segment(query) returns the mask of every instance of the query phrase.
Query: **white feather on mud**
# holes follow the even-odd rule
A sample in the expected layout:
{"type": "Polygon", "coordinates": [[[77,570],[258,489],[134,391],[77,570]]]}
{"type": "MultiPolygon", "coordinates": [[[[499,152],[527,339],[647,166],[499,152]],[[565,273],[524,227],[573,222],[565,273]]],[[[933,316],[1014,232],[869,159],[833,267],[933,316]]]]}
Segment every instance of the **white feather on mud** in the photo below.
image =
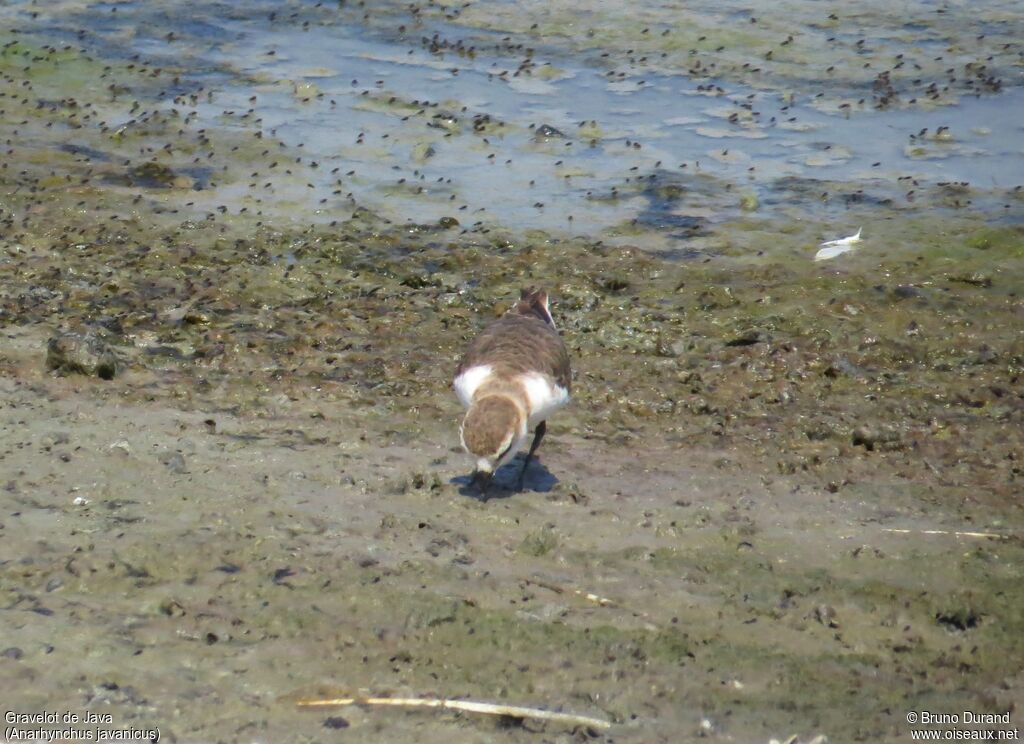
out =
{"type": "Polygon", "coordinates": [[[847,252],[853,250],[854,246],[862,240],[861,236],[862,228],[853,235],[834,240],[826,241],[820,244],[820,248],[813,259],[817,261],[830,259],[847,252]]]}

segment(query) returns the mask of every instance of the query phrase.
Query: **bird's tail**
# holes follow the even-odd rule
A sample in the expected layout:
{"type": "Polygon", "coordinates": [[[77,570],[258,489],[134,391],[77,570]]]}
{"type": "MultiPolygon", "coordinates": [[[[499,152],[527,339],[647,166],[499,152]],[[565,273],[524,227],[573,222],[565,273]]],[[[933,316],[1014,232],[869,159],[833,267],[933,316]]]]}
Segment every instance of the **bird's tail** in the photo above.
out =
{"type": "Polygon", "coordinates": [[[545,290],[534,287],[528,287],[521,290],[520,299],[511,311],[529,317],[536,317],[554,328],[554,323],[549,310],[548,296],[545,290]]]}

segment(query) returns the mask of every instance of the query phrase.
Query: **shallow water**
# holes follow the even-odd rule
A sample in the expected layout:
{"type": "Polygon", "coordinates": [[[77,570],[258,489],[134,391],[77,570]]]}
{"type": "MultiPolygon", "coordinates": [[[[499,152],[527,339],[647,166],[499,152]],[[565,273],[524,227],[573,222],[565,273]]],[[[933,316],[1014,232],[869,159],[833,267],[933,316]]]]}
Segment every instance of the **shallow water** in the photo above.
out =
{"type": "Polygon", "coordinates": [[[744,215],[837,223],[828,238],[856,229],[875,207],[900,212],[984,210],[993,219],[1021,219],[1024,158],[1022,33],[1024,25],[1011,2],[949,9],[922,3],[906,16],[893,17],[882,3],[858,4],[857,12],[830,21],[816,3],[675,7],[658,3],[582,6],[576,21],[569,6],[489,2],[470,6],[363,4],[178,2],[52,3],[9,2],[0,7],[0,19],[32,36],[84,44],[116,59],[134,56],[176,69],[179,88],[141,102],[166,110],[170,94],[204,89],[189,108],[191,129],[259,131],[301,157],[264,184],[260,158],[238,161],[260,178],[228,180],[200,193],[199,204],[325,222],[348,218],[358,204],[397,222],[431,222],[453,216],[466,228],[477,222],[597,237],[634,224],[666,232],[670,243],[700,234],[709,225],[744,215]],[[760,50],[769,40],[781,46],[769,61],[760,50]],[[920,70],[912,81],[901,78],[903,66],[920,70]],[[851,206],[867,206],[854,217],[845,215],[851,206]],[[776,37],[788,27],[791,43],[776,37]]]}

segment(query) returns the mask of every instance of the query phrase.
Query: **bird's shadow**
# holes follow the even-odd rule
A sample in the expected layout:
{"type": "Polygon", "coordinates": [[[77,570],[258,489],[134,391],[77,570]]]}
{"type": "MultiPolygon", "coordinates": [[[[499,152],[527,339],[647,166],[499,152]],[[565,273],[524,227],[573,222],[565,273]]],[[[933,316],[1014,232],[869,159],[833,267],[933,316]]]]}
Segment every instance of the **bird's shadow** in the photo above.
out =
{"type": "Polygon", "coordinates": [[[550,492],[559,481],[536,456],[531,461],[524,477],[522,490],[518,488],[518,481],[525,455],[519,452],[513,460],[497,470],[484,494],[475,482],[472,474],[453,477],[449,482],[459,487],[460,495],[473,497],[485,501],[495,498],[508,498],[519,491],[550,492]]]}

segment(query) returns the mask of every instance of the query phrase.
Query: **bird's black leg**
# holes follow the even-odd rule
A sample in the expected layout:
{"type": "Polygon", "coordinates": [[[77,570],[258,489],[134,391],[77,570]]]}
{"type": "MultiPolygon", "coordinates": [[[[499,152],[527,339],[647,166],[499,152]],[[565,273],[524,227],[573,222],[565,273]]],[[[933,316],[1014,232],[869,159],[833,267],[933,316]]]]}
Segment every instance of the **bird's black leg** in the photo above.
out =
{"type": "Polygon", "coordinates": [[[534,438],[528,453],[524,459],[522,468],[518,482],[518,490],[522,490],[524,485],[525,475],[530,461],[533,457],[543,438],[546,430],[546,421],[542,421],[536,426],[534,438]]]}
{"type": "Polygon", "coordinates": [[[471,483],[478,488],[480,493],[481,499],[486,502],[489,497],[488,492],[492,479],[492,474],[479,471],[475,472],[471,483]]]}

